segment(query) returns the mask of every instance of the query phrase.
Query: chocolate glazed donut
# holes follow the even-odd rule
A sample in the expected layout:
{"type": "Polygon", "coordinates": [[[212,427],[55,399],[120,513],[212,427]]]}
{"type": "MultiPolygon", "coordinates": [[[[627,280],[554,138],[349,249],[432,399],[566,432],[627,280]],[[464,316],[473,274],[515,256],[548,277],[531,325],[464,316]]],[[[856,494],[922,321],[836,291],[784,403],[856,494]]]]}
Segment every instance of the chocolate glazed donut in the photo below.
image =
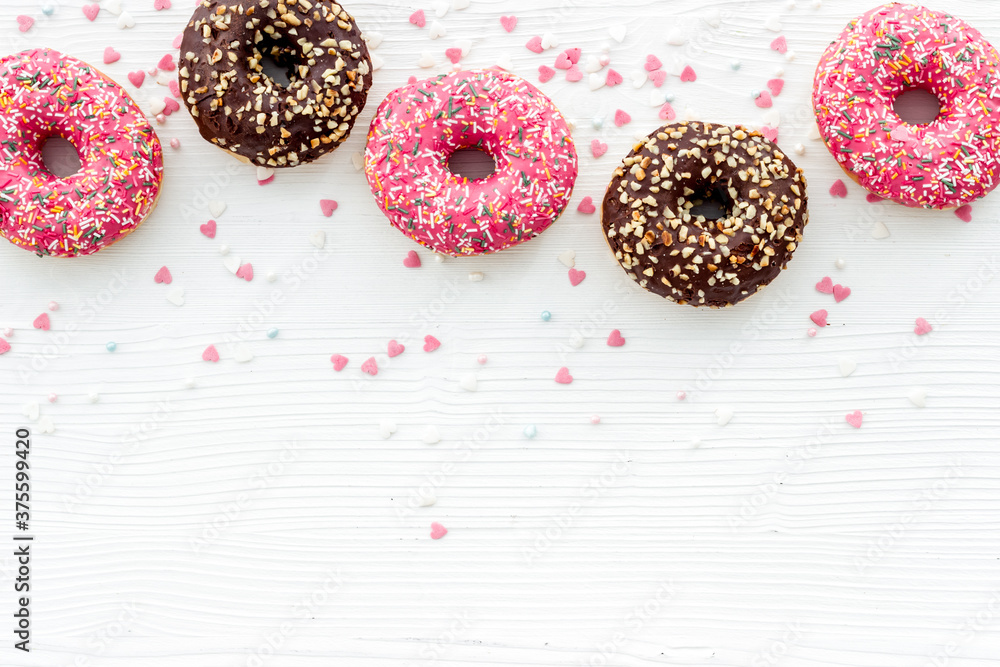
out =
{"type": "Polygon", "coordinates": [[[808,221],[806,183],[801,171],[773,144],[759,133],[742,128],[695,122],[666,125],[639,142],[616,171],[604,200],[602,221],[608,244],[626,273],[643,288],[682,304],[715,308],[733,305],[755,294],[783,271],[802,238],[802,232],[808,221]],[[697,203],[715,198],[727,210],[717,221],[692,211],[697,203]]]}
{"type": "Polygon", "coordinates": [[[182,38],[179,66],[180,92],[203,137],[246,162],[274,168],[291,167],[307,163],[338,147],[348,136],[367,99],[372,70],[368,50],[352,17],[339,4],[328,0],[203,0],[195,10],[182,38]],[[266,57],[287,70],[290,81],[286,87],[274,82],[263,70],[262,64],[266,57]]]}

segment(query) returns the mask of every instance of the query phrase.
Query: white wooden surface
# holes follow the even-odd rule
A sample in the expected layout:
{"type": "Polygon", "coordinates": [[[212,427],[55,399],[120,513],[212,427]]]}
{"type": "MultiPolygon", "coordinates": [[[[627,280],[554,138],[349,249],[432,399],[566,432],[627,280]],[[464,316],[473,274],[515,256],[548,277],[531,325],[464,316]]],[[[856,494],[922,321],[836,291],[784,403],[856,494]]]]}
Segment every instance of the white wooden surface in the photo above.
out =
{"type": "MultiPolygon", "coordinates": [[[[696,67],[697,83],[666,82],[676,107],[713,120],[760,125],[764,117],[750,96],[783,67],[788,86],[778,99],[782,146],[806,145],[798,161],[811,181],[812,223],[789,271],[759,297],[723,313],[672,306],[631,287],[605,249],[597,219],[574,211],[583,195],[598,199],[633,135],[658,126],[650,85],[598,90],[557,79],[542,86],[576,123],[583,166],[572,211],[539,239],[498,256],[439,264],[423,250],[420,270],[401,265],[412,245],[381,218],[350,158],[363,147],[364,128],[334,155],[258,186],[253,172],[202,141],[183,111],[157,128],[163,142],[178,136],[181,150],[167,149],[166,189],[155,215],[128,240],[89,259],[48,262],[6,244],[0,248],[0,327],[13,327],[12,351],[0,358],[4,488],[10,488],[14,428],[33,428],[33,652],[24,656],[5,629],[0,665],[279,665],[749,665],[901,667],[992,665],[1000,658],[1000,353],[997,230],[1000,194],[975,205],[971,225],[952,215],[868,204],[856,185],[844,201],[826,194],[839,170],[822,145],[809,139],[810,75],[823,48],[868,1],[693,1],[553,2],[478,0],[439,19],[449,33],[435,42],[406,20],[419,7],[434,21],[433,4],[380,0],[347,5],[364,29],[382,32],[381,68],[361,129],[384,94],[413,76],[445,71],[444,49],[471,39],[468,66],[489,66],[505,54],[530,79],[564,47],[581,46],[585,57],[608,45],[613,67],[627,77],[652,53],[696,67]],[[152,275],[165,264],[186,293],[183,307],[172,305],[152,275]],[[229,274],[218,251],[222,243],[256,270],[251,284],[229,274]],[[199,234],[209,199],[227,202],[214,242],[199,234]],[[812,288],[825,274],[854,290],[841,305],[812,288]],[[588,278],[574,289],[556,255],[570,248],[588,278]],[[548,31],[561,47],[536,56],[523,44],[548,31]],[[61,304],[47,333],[30,328],[51,299],[61,304]],[[828,308],[831,326],[810,340],[808,314],[828,308]],[[379,376],[362,379],[358,366],[370,355],[382,355],[379,376]],[[678,25],[690,33],[687,46],[669,46],[665,35],[678,25]],[[778,34],[786,35],[794,61],[767,48],[778,34]],[[936,331],[919,339],[912,332],[915,317],[930,319],[936,331]],[[619,130],[610,121],[616,107],[631,112],[633,123],[619,130]],[[351,357],[350,367],[336,375],[328,361],[333,352],[351,357]],[[622,329],[626,347],[611,349],[603,341],[612,328],[622,329]],[[917,387],[927,388],[927,406],[920,410],[906,398],[917,387]],[[408,347],[390,363],[383,354],[392,337],[408,347]],[[319,198],[340,201],[333,218],[320,215],[319,198]],[[611,145],[599,161],[588,150],[595,136],[611,145]],[[426,333],[444,343],[433,355],[420,350],[426,333]],[[439,62],[431,72],[415,65],[425,49],[439,62]],[[432,520],[451,530],[440,542],[428,538],[432,520]],[[208,343],[223,355],[218,365],[200,361],[208,343]],[[517,14],[518,29],[507,35],[497,17],[517,14]],[[552,381],[564,364],[576,378],[571,386],[552,381]],[[628,26],[623,44],[609,38],[609,25],[628,26]],[[715,424],[720,405],[735,411],[728,426],[715,424]],[[382,419],[399,424],[390,440],[378,434],[382,419]],[[854,409],[865,413],[859,431],[843,420],[854,409]],[[469,372],[479,376],[475,393],[458,386],[469,372]],[[322,252],[308,242],[317,229],[328,235],[322,252]],[[435,446],[421,442],[430,425],[443,437],[435,446]],[[438,503],[416,508],[422,485],[438,503]],[[842,378],[840,359],[856,361],[856,373],[842,378]],[[34,401],[41,405],[38,422],[21,414],[34,401]],[[876,221],[889,227],[889,239],[871,237],[876,221]],[[575,331],[587,339],[579,351],[567,344],[575,331]],[[238,364],[235,343],[255,356],[238,364]],[[776,15],[782,32],[764,27],[776,15]]],[[[126,72],[155,65],[187,20],[188,1],[156,13],[150,0],[122,0],[137,25],[123,32],[107,12],[87,23],[76,0],[61,0],[50,18],[31,0],[0,5],[0,28],[7,51],[46,44],[98,65],[108,44],[123,57],[103,70],[127,85],[126,72]],[[28,34],[16,30],[18,13],[38,19],[28,34]]],[[[1000,18],[987,0],[937,3],[968,19],[1000,45],[1000,18]]],[[[3,493],[3,524],[13,523],[11,492],[3,493]]],[[[146,80],[138,99],[166,94],[146,80]]],[[[4,584],[3,615],[13,612],[13,592],[4,584]]],[[[0,558],[9,583],[13,558],[0,558]]]]}

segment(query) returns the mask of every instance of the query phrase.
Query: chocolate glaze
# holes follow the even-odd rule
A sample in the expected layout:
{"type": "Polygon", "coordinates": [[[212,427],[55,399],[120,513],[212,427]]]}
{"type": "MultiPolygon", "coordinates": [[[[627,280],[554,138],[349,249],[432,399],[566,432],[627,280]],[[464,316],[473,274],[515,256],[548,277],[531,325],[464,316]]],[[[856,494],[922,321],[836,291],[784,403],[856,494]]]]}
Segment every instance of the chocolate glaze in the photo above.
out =
{"type": "Polygon", "coordinates": [[[801,171],[774,145],[758,132],[742,128],[696,122],[667,125],[637,143],[615,173],[603,202],[602,222],[611,251],[630,277],[647,290],[677,302],[695,306],[726,307],[746,299],[771,282],[784,269],[802,238],[803,227],[808,223],[806,183],[801,171]],[[722,201],[727,211],[720,220],[709,220],[690,211],[698,202],[708,199],[722,201]]]}
{"type": "Polygon", "coordinates": [[[203,0],[196,8],[182,38],[179,66],[179,81],[181,94],[203,137],[240,158],[258,165],[278,168],[307,163],[338,147],[348,136],[367,99],[372,69],[368,50],[352,17],[338,4],[329,0],[203,0]],[[265,55],[289,71],[289,86],[280,86],[264,73],[260,62],[265,55]]]}

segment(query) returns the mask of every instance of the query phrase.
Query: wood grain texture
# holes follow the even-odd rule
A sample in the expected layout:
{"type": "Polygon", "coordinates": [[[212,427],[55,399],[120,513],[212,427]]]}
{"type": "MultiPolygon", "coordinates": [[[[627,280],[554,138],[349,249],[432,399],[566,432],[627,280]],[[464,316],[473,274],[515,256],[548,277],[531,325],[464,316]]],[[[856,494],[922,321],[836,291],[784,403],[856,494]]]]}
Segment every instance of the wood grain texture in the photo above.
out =
{"type": "MultiPolygon", "coordinates": [[[[606,44],[625,85],[597,91],[557,78],[542,87],[575,123],[582,166],[572,209],[539,239],[497,256],[437,264],[425,251],[418,271],[401,266],[412,245],[381,217],[350,157],[364,147],[360,130],[337,153],[258,187],[253,172],[202,141],[183,111],[156,128],[163,142],[179,137],[181,150],[167,149],[166,187],[156,213],[129,239],[90,258],[47,262],[9,246],[0,248],[0,327],[14,327],[11,351],[0,358],[0,423],[10,438],[19,425],[33,427],[34,651],[26,657],[2,641],[0,665],[199,666],[715,665],[722,667],[977,667],[995,664],[1000,652],[1000,315],[999,195],[975,204],[973,224],[951,215],[869,204],[855,185],[845,201],[826,194],[840,169],[810,133],[811,73],[823,48],[868,1],[722,1],[549,2],[478,0],[441,18],[448,36],[434,41],[406,20],[419,7],[434,21],[433,5],[382,0],[347,5],[363,28],[384,35],[372,101],[357,128],[366,128],[378,100],[412,76],[445,71],[445,49],[470,39],[467,66],[490,66],[504,53],[529,80],[557,51],[536,55],[523,48],[529,37],[549,32],[590,56],[606,44]],[[675,107],[720,122],[763,124],[750,94],[783,68],[787,84],[777,101],[782,146],[806,145],[797,160],[811,182],[812,222],[789,270],[761,295],[727,312],[702,312],[667,304],[632,287],[607,252],[596,217],[574,212],[583,195],[598,199],[633,138],[659,125],[649,83],[637,91],[627,80],[650,53],[697,68],[697,83],[666,82],[675,107]],[[185,291],[185,305],[174,307],[152,277],[165,264],[185,291]],[[256,269],[252,283],[236,279],[221,264],[220,243],[256,269]],[[227,202],[214,242],[200,235],[210,199],[227,202]],[[826,274],[854,290],[840,305],[812,288],[826,274]],[[794,61],[769,50],[771,15],[779,15],[794,61]],[[587,280],[572,288],[556,255],[573,248],[587,280]],[[51,299],[61,303],[48,333],[30,327],[51,299]],[[831,326],[809,339],[810,312],[828,308],[831,326]],[[690,32],[687,46],[668,46],[665,37],[677,25],[690,32]],[[375,354],[381,362],[377,378],[362,376],[359,363],[375,354]],[[616,108],[628,109],[634,122],[619,130],[610,122],[616,108]],[[906,397],[917,387],[927,388],[927,407],[919,410],[906,397]],[[610,144],[607,156],[594,160],[588,149],[594,137],[610,144]],[[924,338],[911,333],[917,316],[936,328],[924,338]],[[391,439],[380,438],[379,423],[389,418],[399,425],[391,439]],[[408,346],[399,358],[384,357],[390,338],[408,346]],[[352,360],[340,375],[329,367],[334,352],[352,360]],[[614,327],[628,340],[622,349],[604,345],[614,327]],[[319,198],[340,202],[332,218],[321,216],[319,198]],[[427,333],[443,341],[434,354],[419,349],[427,333]],[[576,377],[568,387],[552,381],[561,365],[576,377]],[[429,540],[432,520],[450,529],[444,540],[429,540]],[[218,365],[199,358],[209,343],[221,351],[218,365]],[[440,63],[431,71],[415,66],[424,50],[440,63]],[[504,33],[498,16],[518,15],[518,29],[504,33]],[[41,404],[38,423],[21,414],[26,402],[41,404]],[[609,38],[609,25],[629,27],[623,44],[609,38]],[[861,430],[843,421],[855,409],[865,413],[861,430]],[[442,435],[436,446],[421,442],[430,425],[442,435]],[[889,239],[871,238],[877,220],[890,228],[889,239]],[[733,409],[729,425],[717,426],[715,410],[733,409]],[[479,390],[467,393],[458,383],[472,372],[479,390]],[[853,375],[841,377],[840,359],[858,362],[853,375]],[[309,245],[316,230],[326,231],[325,250],[309,245]],[[255,358],[235,362],[240,345],[255,358]]],[[[0,5],[6,52],[44,44],[99,65],[104,46],[115,45],[123,59],[102,69],[132,91],[125,74],[155,65],[187,21],[187,0],[158,13],[147,0],[122,0],[136,27],[121,32],[105,10],[90,24],[75,1],[61,0],[50,18],[33,2],[0,5]],[[28,34],[16,31],[19,13],[37,18],[28,34]]],[[[946,5],[1000,45],[1000,17],[986,0],[956,0],[946,5]]],[[[167,94],[148,78],[136,99],[167,94]]],[[[0,565],[8,582],[15,562],[7,554],[0,565]]],[[[15,604],[5,583],[3,614],[15,604]]],[[[4,522],[14,508],[4,493],[4,522]]]]}

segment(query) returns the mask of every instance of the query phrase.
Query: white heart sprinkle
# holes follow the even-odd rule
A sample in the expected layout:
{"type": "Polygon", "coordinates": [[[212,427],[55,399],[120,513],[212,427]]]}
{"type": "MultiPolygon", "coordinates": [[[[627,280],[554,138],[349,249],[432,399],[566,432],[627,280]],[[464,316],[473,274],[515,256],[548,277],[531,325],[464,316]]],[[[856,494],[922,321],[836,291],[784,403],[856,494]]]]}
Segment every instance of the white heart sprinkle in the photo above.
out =
{"type": "Polygon", "coordinates": [[[224,266],[231,272],[234,276],[239,269],[241,265],[241,261],[239,257],[235,255],[225,255],[223,261],[224,266]]]}
{"type": "Polygon", "coordinates": [[[208,203],[210,213],[215,217],[219,217],[223,215],[227,208],[227,204],[223,201],[219,200],[213,200],[208,203]]]}
{"type": "Polygon", "coordinates": [[[472,282],[479,282],[483,280],[484,276],[483,272],[470,272],[468,275],[468,279],[472,282]]]}
{"type": "Polygon", "coordinates": [[[117,23],[117,27],[120,29],[126,29],[131,28],[135,26],[135,21],[133,17],[126,11],[122,11],[118,18],[117,23]]]}
{"type": "Polygon", "coordinates": [[[602,76],[598,73],[590,74],[589,81],[589,86],[591,91],[595,91],[605,86],[606,81],[606,77],[602,76]]]}
{"type": "Polygon", "coordinates": [[[557,258],[561,263],[570,268],[575,267],[575,259],[576,255],[575,250],[567,250],[557,256],[557,258]]]}
{"type": "Polygon", "coordinates": [[[668,34],[667,41],[668,44],[676,46],[681,46],[687,43],[688,39],[688,32],[679,28],[675,28],[668,34]]]}
{"type": "Polygon", "coordinates": [[[764,124],[774,128],[779,128],[781,121],[781,115],[779,109],[772,108],[765,112],[763,115],[764,124]]]}
{"type": "Polygon", "coordinates": [[[166,299],[171,303],[177,306],[183,306],[185,302],[184,297],[184,288],[178,285],[179,286],[174,286],[166,293],[166,299]]]}
{"type": "Polygon", "coordinates": [[[847,377],[853,374],[857,367],[857,363],[853,359],[845,358],[839,359],[839,369],[842,377],[847,377]]]}
{"type": "Polygon", "coordinates": [[[370,49],[375,49],[382,44],[384,37],[379,31],[367,31],[363,34],[363,38],[370,49]]]}
{"type": "Polygon", "coordinates": [[[165,110],[166,104],[164,98],[157,98],[153,97],[155,98],[150,98],[150,107],[151,115],[155,116],[158,115],[165,110]]]}
{"type": "Polygon", "coordinates": [[[430,68],[435,65],[435,61],[433,55],[427,51],[423,51],[421,56],[417,62],[418,66],[422,68],[430,68]]]}
{"type": "Polygon", "coordinates": [[[816,123],[810,123],[810,126],[808,136],[809,139],[815,141],[821,141],[821,136],[818,127],[816,123]]]}
{"type": "Polygon", "coordinates": [[[597,72],[601,70],[603,66],[600,61],[596,56],[588,56],[584,66],[585,72],[592,73],[597,72]]]}
{"type": "Polygon", "coordinates": [[[256,176],[258,181],[264,181],[270,178],[274,173],[274,169],[269,167],[257,166],[256,169],[256,176]]]}
{"type": "Polygon", "coordinates": [[[175,72],[165,71],[159,71],[156,76],[156,84],[163,86],[169,86],[171,81],[177,81],[177,77],[175,72]]]}
{"type": "Polygon", "coordinates": [[[447,35],[447,31],[444,25],[437,21],[433,21],[429,29],[429,35],[430,39],[434,40],[447,35]]]}
{"type": "Polygon", "coordinates": [[[397,431],[398,427],[394,421],[390,419],[384,419],[380,421],[379,428],[380,436],[384,439],[388,439],[397,431]]]}
{"type": "Polygon", "coordinates": [[[718,28],[721,24],[722,16],[721,18],[721,13],[717,8],[713,8],[704,13],[701,18],[705,23],[714,28],[718,28]]]}
{"type": "Polygon", "coordinates": [[[467,39],[463,40],[459,40],[456,45],[461,51],[463,56],[468,54],[472,47],[472,41],[467,39]]]}
{"type": "Polygon", "coordinates": [[[884,239],[890,237],[890,232],[887,226],[881,221],[876,221],[872,228],[871,233],[872,237],[876,239],[884,239]]]}
{"type": "Polygon", "coordinates": [[[440,434],[436,426],[430,425],[425,431],[422,437],[422,441],[426,444],[430,445],[437,444],[441,439],[440,434]]]}
{"type": "Polygon", "coordinates": [[[764,22],[764,27],[769,30],[773,32],[780,32],[783,30],[780,16],[776,14],[771,14],[764,22]]]}
{"type": "Polygon", "coordinates": [[[459,383],[461,388],[467,391],[472,392],[476,391],[478,383],[477,382],[477,378],[475,374],[470,373],[462,377],[459,383]]]}
{"type": "Polygon", "coordinates": [[[585,340],[582,335],[578,332],[573,331],[569,338],[569,342],[572,347],[576,349],[580,349],[585,345],[585,340]]]}
{"type": "Polygon", "coordinates": [[[238,363],[245,363],[250,361],[255,357],[249,347],[243,344],[238,344],[234,346],[233,357],[238,363]]]}
{"type": "Polygon", "coordinates": [[[370,53],[371,62],[373,71],[381,69],[384,65],[384,61],[378,54],[374,53],[370,53]]]}
{"type": "Polygon", "coordinates": [[[926,407],[927,390],[922,387],[916,387],[907,395],[910,402],[917,407],[923,408],[926,407]]]}
{"type": "Polygon", "coordinates": [[[462,10],[468,8],[470,5],[470,0],[452,0],[452,8],[456,10],[462,10]]]}
{"type": "Polygon", "coordinates": [[[727,406],[723,406],[716,409],[715,413],[716,419],[716,423],[720,426],[724,426],[728,424],[734,416],[734,412],[732,408],[727,406]]]}
{"type": "Polygon", "coordinates": [[[39,431],[46,434],[50,434],[55,431],[55,427],[51,419],[47,416],[42,416],[38,422],[38,427],[39,431]]]}
{"type": "Polygon", "coordinates": [[[542,48],[546,50],[557,47],[559,43],[558,39],[551,33],[545,33],[542,38],[541,43],[542,48]]]}
{"type": "Polygon", "coordinates": [[[37,402],[29,402],[24,405],[22,409],[22,414],[27,417],[33,421],[37,420],[39,415],[39,406],[37,402]]]}
{"type": "Polygon", "coordinates": [[[663,106],[666,101],[667,93],[663,90],[655,88],[651,90],[649,100],[649,105],[655,108],[659,108],[663,106]]]}
{"type": "Polygon", "coordinates": [[[639,70],[633,71],[630,75],[632,82],[633,87],[637,89],[641,88],[645,84],[648,79],[648,75],[646,71],[641,69],[639,70]]]}
{"type": "Polygon", "coordinates": [[[317,230],[310,235],[309,238],[310,243],[317,248],[321,249],[325,246],[326,236],[325,231],[321,230],[317,230]]]}
{"type": "Polygon", "coordinates": [[[89,391],[87,396],[90,403],[97,403],[99,400],[99,395],[95,390],[89,391]]]}
{"type": "Polygon", "coordinates": [[[609,27],[609,33],[612,38],[619,43],[623,42],[626,36],[627,32],[627,27],[623,24],[617,24],[609,27]]]}
{"type": "Polygon", "coordinates": [[[450,8],[450,4],[445,0],[439,0],[433,4],[435,15],[439,18],[444,17],[448,12],[450,8]]]}
{"type": "Polygon", "coordinates": [[[113,14],[117,16],[121,14],[121,4],[120,0],[104,0],[101,3],[100,8],[113,14]]]}
{"type": "Polygon", "coordinates": [[[352,164],[356,171],[361,171],[364,166],[364,155],[360,152],[356,152],[351,155],[352,164]]]}
{"type": "Polygon", "coordinates": [[[436,503],[437,499],[434,495],[421,495],[418,500],[419,506],[423,507],[427,507],[432,506],[436,503]]]}

